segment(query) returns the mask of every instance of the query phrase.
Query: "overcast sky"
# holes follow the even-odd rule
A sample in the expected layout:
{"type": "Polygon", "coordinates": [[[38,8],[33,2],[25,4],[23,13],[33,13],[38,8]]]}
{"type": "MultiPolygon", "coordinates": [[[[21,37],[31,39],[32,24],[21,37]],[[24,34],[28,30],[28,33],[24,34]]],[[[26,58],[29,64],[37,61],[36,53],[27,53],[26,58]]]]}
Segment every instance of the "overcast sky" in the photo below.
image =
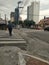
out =
{"type": "MultiPolygon", "coordinates": [[[[17,2],[20,1],[20,0],[0,0],[0,14],[1,14],[1,16],[3,16],[4,17],[4,14],[7,14],[7,17],[9,18],[9,16],[11,11],[14,11],[14,9],[17,7],[17,2]]],[[[49,15],[49,0],[39,0],[40,1],[40,15],[45,15],[48,16],[49,15]]],[[[22,11],[23,12],[24,18],[26,17],[26,6],[30,5],[31,2],[34,0],[21,0],[21,1],[23,1],[23,3],[19,5],[25,6],[24,9],[22,11]],[[23,5],[22,4],[23,4],[23,5]]],[[[40,16],[40,18],[39,19],[42,19],[43,18],[43,16],[40,16]]]]}

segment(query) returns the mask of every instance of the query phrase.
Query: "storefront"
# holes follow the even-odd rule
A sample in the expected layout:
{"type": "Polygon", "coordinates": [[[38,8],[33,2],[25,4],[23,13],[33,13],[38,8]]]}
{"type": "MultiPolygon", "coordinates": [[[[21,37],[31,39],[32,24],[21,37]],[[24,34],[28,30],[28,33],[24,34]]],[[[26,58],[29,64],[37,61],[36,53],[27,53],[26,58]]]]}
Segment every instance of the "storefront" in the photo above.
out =
{"type": "Polygon", "coordinates": [[[0,30],[6,30],[7,29],[7,25],[5,21],[5,19],[4,21],[1,17],[0,20],[0,30]]]}
{"type": "Polygon", "coordinates": [[[0,30],[6,30],[7,29],[7,25],[5,24],[0,24],[0,30]]]}

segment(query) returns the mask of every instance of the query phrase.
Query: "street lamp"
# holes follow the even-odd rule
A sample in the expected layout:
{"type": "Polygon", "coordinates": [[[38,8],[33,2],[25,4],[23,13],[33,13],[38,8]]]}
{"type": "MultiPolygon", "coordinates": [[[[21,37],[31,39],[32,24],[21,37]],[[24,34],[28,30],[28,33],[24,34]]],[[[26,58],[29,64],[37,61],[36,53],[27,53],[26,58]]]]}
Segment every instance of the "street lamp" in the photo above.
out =
{"type": "Polygon", "coordinates": [[[18,4],[18,9],[19,7],[20,9],[19,4],[23,2],[21,1],[19,1],[18,4]]]}
{"type": "Polygon", "coordinates": [[[19,9],[22,8],[24,7],[19,7],[19,4],[23,2],[21,1],[19,1],[18,4],[18,29],[19,27],[19,9]]]}
{"type": "Polygon", "coordinates": [[[44,18],[43,29],[45,28],[45,21],[46,17],[44,15],[44,18]]]}

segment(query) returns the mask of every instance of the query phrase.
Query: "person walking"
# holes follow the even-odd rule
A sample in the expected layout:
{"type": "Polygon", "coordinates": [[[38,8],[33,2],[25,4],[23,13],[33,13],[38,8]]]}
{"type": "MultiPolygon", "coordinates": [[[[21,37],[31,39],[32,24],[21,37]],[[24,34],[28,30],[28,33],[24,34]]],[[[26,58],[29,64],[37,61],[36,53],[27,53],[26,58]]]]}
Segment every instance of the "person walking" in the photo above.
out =
{"type": "Polygon", "coordinates": [[[9,35],[12,36],[12,30],[13,26],[11,22],[9,20],[8,25],[9,35]]]}

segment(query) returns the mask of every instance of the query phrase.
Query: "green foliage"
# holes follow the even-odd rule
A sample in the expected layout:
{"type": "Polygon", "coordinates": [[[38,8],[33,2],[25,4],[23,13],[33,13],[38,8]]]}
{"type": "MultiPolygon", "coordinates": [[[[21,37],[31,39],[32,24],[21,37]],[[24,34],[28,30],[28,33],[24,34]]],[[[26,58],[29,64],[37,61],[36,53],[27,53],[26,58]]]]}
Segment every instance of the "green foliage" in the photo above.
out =
{"type": "Polygon", "coordinates": [[[31,25],[35,25],[35,22],[32,20],[24,20],[24,24],[26,27],[30,27],[31,25]]]}
{"type": "Polygon", "coordinates": [[[8,23],[12,22],[10,21],[9,19],[8,23]]]}
{"type": "Polygon", "coordinates": [[[23,24],[23,21],[18,21],[20,22],[16,21],[11,22],[16,25],[21,24],[23,24]]]}
{"type": "Polygon", "coordinates": [[[16,21],[11,22],[15,25],[17,25],[19,23],[16,21]]]}
{"type": "Polygon", "coordinates": [[[19,21],[19,24],[23,24],[23,21],[19,21]]]}

